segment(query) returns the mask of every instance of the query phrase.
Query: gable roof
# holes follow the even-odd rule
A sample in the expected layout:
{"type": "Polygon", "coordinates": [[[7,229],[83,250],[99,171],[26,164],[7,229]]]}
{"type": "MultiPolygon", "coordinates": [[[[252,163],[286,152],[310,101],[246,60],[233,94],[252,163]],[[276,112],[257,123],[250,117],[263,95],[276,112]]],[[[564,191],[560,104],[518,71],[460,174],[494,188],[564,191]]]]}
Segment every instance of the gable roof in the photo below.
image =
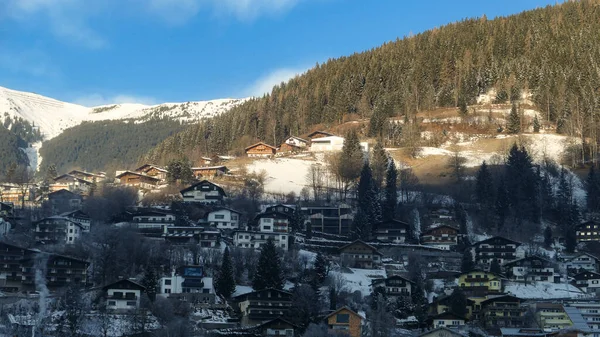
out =
{"type": "Polygon", "coordinates": [[[449,228],[454,230],[458,232],[459,230],[459,229],[453,226],[451,226],[447,224],[441,224],[434,227],[431,227],[422,232],[421,235],[422,236],[434,231],[440,228],[449,228]]]}
{"type": "Polygon", "coordinates": [[[238,211],[231,208],[223,207],[218,207],[207,213],[208,214],[213,213],[224,210],[230,211],[230,212],[238,214],[242,214],[242,213],[238,211]]]}
{"type": "Polygon", "coordinates": [[[126,170],[128,171],[125,171],[116,176],[115,178],[120,178],[125,175],[130,174],[138,176],[147,178],[152,180],[159,181],[160,181],[160,179],[149,175],[137,172],[126,170]]]}
{"type": "Polygon", "coordinates": [[[49,216],[51,217],[46,217],[42,219],[35,222],[33,223],[35,224],[39,224],[44,222],[47,220],[62,220],[66,222],[71,223],[83,229],[83,226],[79,223],[68,218],[61,216],[49,216]]]}
{"type": "Polygon", "coordinates": [[[466,335],[457,331],[450,329],[446,327],[439,327],[422,333],[421,334],[417,336],[419,337],[426,336],[430,334],[434,333],[438,331],[444,331],[448,333],[452,336],[461,337],[466,337],[469,335],[466,335]]]}
{"type": "Polygon", "coordinates": [[[587,271],[583,271],[573,276],[574,279],[577,280],[583,280],[600,279],[600,274],[599,274],[595,272],[587,271]]]}
{"type": "Polygon", "coordinates": [[[191,170],[194,171],[211,170],[213,170],[224,169],[225,171],[229,171],[227,167],[223,165],[220,165],[216,166],[198,167],[192,167],[191,170]]]}
{"type": "Polygon", "coordinates": [[[303,142],[308,143],[308,140],[306,140],[302,138],[295,136],[291,136],[287,137],[285,141],[284,142],[284,143],[288,141],[287,140],[291,139],[295,139],[300,141],[303,142]]]}
{"type": "Polygon", "coordinates": [[[515,241],[499,236],[495,236],[490,238],[474,243],[474,247],[475,246],[488,243],[488,242],[498,240],[502,241],[506,244],[515,244],[518,246],[522,245],[521,244],[520,242],[515,241]]]}
{"type": "Polygon", "coordinates": [[[531,260],[539,260],[549,264],[552,262],[540,256],[536,255],[530,255],[532,256],[528,256],[518,259],[504,263],[503,266],[507,266],[516,265],[521,262],[531,260]]]}
{"type": "Polygon", "coordinates": [[[322,134],[328,136],[334,136],[334,134],[328,132],[322,131],[317,131],[319,130],[311,132],[309,135],[307,135],[308,138],[312,138],[314,136],[318,134],[322,134]]]}
{"type": "Polygon", "coordinates": [[[401,226],[407,228],[409,227],[409,224],[405,222],[398,220],[394,219],[390,219],[392,220],[384,220],[373,224],[373,226],[377,228],[378,229],[393,229],[398,228],[401,226]]]}
{"type": "Polygon", "coordinates": [[[77,194],[65,189],[60,189],[60,190],[53,192],[52,192],[48,194],[48,198],[61,195],[63,194],[70,195],[77,198],[83,198],[78,194],[77,194]]]}
{"type": "Polygon", "coordinates": [[[565,261],[572,261],[577,258],[585,255],[590,257],[597,261],[600,260],[599,258],[589,253],[585,252],[581,252],[581,253],[575,255],[571,257],[566,259],[565,261]]]}
{"type": "Polygon", "coordinates": [[[292,215],[277,211],[268,211],[270,212],[266,212],[260,213],[255,216],[254,220],[257,220],[263,218],[281,219],[284,218],[290,220],[292,215]]]}
{"type": "Polygon", "coordinates": [[[291,321],[286,320],[281,317],[279,317],[272,320],[268,321],[265,322],[256,326],[255,328],[260,328],[271,325],[272,324],[277,322],[281,322],[289,325],[295,328],[299,328],[299,326],[290,322],[291,321]]]}
{"type": "MultiPolygon", "coordinates": [[[[432,303],[430,304],[441,304],[445,305],[454,297],[458,295],[456,295],[456,291],[452,293],[452,294],[438,298],[434,299],[432,303]]],[[[476,303],[475,301],[468,298],[466,298],[468,305],[472,305],[476,303]]]]}
{"type": "Polygon", "coordinates": [[[242,294],[232,297],[235,298],[240,298],[242,297],[251,295],[264,292],[267,291],[273,291],[288,295],[293,295],[291,293],[286,291],[273,288],[267,288],[260,290],[242,294]]]}
{"type": "Polygon", "coordinates": [[[68,211],[61,214],[59,216],[68,218],[71,217],[79,219],[87,220],[91,219],[89,215],[86,213],[80,210],[76,210],[72,211],[68,211]]]}
{"type": "Polygon", "coordinates": [[[79,178],[70,174],[63,174],[59,176],[52,179],[56,182],[58,180],[65,178],[70,178],[79,182],[82,183],[90,185],[92,184],[92,182],[84,179],[79,178]]]}
{"type": "Polygon", "coordinates": [[[256,143],[245,148],[244,150],[247,151],[250,149],[260,145],[263,145],[270,148],[274,150],[276,150],[276,147],[272,146],[261,141],[261,142],[256,143]]]}
{"type": "Polygon", "coordinates": [[[377,284],[382,283],[388,280],[399,279],[406,281],[408,283],[415,284],[415,282],[410,280],[409,279],[399,275],[394,275],[386,278],[375,279],[371,281],[373,285],[377,284]]]}
{"type": "Polygon", "coordinates": [[[146,168],[152,169],[153,168],[161,172],[168,172],[167,170],[156,165],[152,164],[145,164],[133,170],[136,172],[141,171],[146,168]]]}
{"type": "Polygon", "coordinates": [[[480,272],[493,275],[494,276],[500,279],[504,278],[504,276],[495,273],[490,271],[487,271],[483,269],[477,267],[468,271],[459,273],[459,276],[469,274],[475,272],[480,272]]]}
{"type": "Polygon", "coordinates": [[[69,175],[80,174],[90,177],[103,177],[100,175],[84,171],[78,170],[70,170],[72,171],[68,172],[69,175]]]}
{"type": "Polygon", "coordinates": [[[598,221],[592,220],[589,220],[582,222],[574,227],[577,229],[581,228],[580,227],[588,225],[588,224],[592,225],[600,225],[600,223],[598,221]]]}
{"type": "Polygon", "coordinates": [[[182,194],[189,191],[194,190],[195,187],[207,184],[214,186],[220,192],[225,196],[226,194],[223,188],[220,186],[214,183],[207,180],[203,180],[199,182],[194,184],[180,191],[181,195],[182,194]]]}
{"type": "Polygon", "coordinates": [[[102,289],[106,291],[106,290],[111,289],[135,289],[143,291],[145,291],[146,287],[134,281],[127,279],[122,279],[104,286],[102,289]],[[123,286],[128,287],[126,288],[119,288],[123,286]]]}
{"type": "Polygon", "coordinates": [[[491,297],[485,300],[480,303],[483,307],[484,304],[491,303],[498,301],[505,301],[507,300],[512,302],[523,301],[525,301],[524,300],[518,297],[512,295],[506,294],[505,294],[497,296],[491,297]]]}
{"type": "Polygon", "coordinates": [[[369,248],[373,250],[377,254],[383,256],[383,254],[379,252],[376,248],[371,245],[370,245],[359,239],[358,239],[339,248],[339,251],[341,251],[350,246],[358,243],[368,247],[369,248]]]}
{"type": "Polygon", "coordinates": [[[347,310],[351,312],[353,314],[359,317],[361,317],[362,320],[363,318],[363,316],[362,316],[353,310],[346,306],[343,306],[332,312],[326,316],[325,317],[326,319],[338,313],[343,310],[347,310]]]}

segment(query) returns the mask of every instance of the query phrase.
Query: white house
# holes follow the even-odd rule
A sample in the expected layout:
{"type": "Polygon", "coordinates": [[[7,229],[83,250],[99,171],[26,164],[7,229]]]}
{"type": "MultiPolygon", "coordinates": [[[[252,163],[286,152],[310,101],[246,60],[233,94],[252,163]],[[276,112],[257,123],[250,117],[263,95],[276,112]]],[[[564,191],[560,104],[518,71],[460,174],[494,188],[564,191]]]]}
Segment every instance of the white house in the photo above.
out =
{"type": "Polygon", "coordinates": [[[138,229],[159,229],[162,231],[165,226],[173,226],[176,220],[175,215],[165,212],[150,210],[148,211],[142,211],[135,214],[132,221],[136,225],[138,229]]]}
{"type": "Polygon", "coordinates": [[[160,289],[159,296],[165,297],[175,297],[189,302],[214,303],[215,299],[215,293],[213,285],[213,279],[209,277],[205,277],[202,266],[183,266],[172,271],[171,275],[160,279],[159,284],[160,289]]]}
{"type": "Polygon", "coordinates": [[[299,147],[303,148],[308,147],[309,141],[298,137],[292,136],[291,136],[287,138],[284,143],[297,147],[299,147]]]}
{"type": "Polygon", "coordinates": [[[85,213],[80,210],[76,210],[76,211],[65,212],[59,216],[64,217],[74,222],[81,224],[82,227],[84,232],[90,232],[91,226],[91,218],[85,213]]]}
{"type": "Polygon", "coordinates": [[[207,222],[212,226],[214,226],[219,229],[238,229],[239,225],[240,217],[241,213],[231,209],[227,208],[220,208],[208,213],[207,222]]]}
{"type": "Polygon", "coordinates": [[[276,212],[269,212],[258,214],[255,219],[257,222],[261,233],[262,232],[278,232],[285,233],[289,232],[290,215],[283,213],[274,211],[276,212]]]}
{"type": "Polygon", "coordinates": [[[343,147],[345,139],[343,137],[335,136],[328,136],[324,137],[312,139],[310,149],[311,152],[322,152],[341,151],[343,147]]]}
{"type": "Polygon", "coordinates": [[[219,186],[207,180],[204,180],[180,191],[182,195],[184,202],[196,202],[204,204],[210,204],[222,202],[226,195],[225,191],[219,186]]]}
{"type": "Polygon", "coordinates": [[[593,272],[586,271],[578,274],[573,277],[575,286],[581,289],[587,293],[600,293],[600,274],[593,272]]]}
{"type": "Polygon", "coordinates": [[[269,238],[273,238],[275,246],[280,248],[286,251],[289,249],[289,244],[288,242],[289,236],[287,233],[277,232],[267,232],[245,231],[237,231],[234,233],[233,242],[235,247],[246,248],[250,248],[259,249],[269,238]]]}
{"type": "Polygon", "coordinates": [[[106,308],[109,310],[129,310],[139,308],[141,294],[147,289],[136,282],[127,279],[123,279],[103,287],[103,291],[105,292],[106,302],[106,308]]]}
{"type": "Polygon", "coordinates": [[[578,272],[581,270],[585,270],[595,272],[598,270],[598,259],[594,256],[587,253],[581,253],[579,254],[565,259],[564,264],[567,269],[573,271],[578,272]]]}
{"type": "Polygon", "coordinates": [[[51,216],[43,219],[35,223],[34,232],[36,241],[45,244],[73,244],[81,236],[84,231],[84,229],[82,225],[65,217],[57,216],[51,216]]]}
{"type": "Polygon", "coordinates": [[[455,327],[464,326],[466,319],[453,313],[449,312],[445,312],[440,314],[439,314],[430,318],[431,325],[433,328],[448,327],[455,327]]]}

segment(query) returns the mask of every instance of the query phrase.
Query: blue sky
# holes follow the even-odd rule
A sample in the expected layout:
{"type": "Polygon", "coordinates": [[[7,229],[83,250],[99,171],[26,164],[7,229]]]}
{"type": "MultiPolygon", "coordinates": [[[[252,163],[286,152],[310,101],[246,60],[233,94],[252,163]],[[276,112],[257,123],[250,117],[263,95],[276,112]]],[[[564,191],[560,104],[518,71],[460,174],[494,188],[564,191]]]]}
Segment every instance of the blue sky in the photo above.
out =
{"type": "Polygon", "coordinates": [[[157,103],[261,95],[275,84],[328,59],[370,49],[388,41],[468,17],[478,17],[484,14],[491,18],[551,4],[556,1],[526,0],[403,1],[399,0],[0,0],[0,86],[37,93],[67,101],[93,105],[127,102],[157,103]]]}

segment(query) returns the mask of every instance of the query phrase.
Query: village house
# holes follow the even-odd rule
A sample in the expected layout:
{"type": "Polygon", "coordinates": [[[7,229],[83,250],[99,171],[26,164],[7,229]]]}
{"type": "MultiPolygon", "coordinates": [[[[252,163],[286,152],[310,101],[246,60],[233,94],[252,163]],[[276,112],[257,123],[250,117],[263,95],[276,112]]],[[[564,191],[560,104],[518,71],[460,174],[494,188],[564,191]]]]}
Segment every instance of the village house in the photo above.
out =
{"type": "Polygon", "coordinates": [[[159,179],[160,182],[164,182],[168,179],[167,178],[168,171],[165,169],[156,165],[149,164],[145,164],[132,171],[134,172],[159,179]]]}
{"type": "Polygon", "coordinates": [[[205,204],[212,204],[221,203],[227,196],[223,188],[207,180],[203,180],[187,188],[180,191],[182,195],[184,202],[195,202],[205,204]]]}
{"type": "Polygon", "coordinates": [[[477,263],[490,265],[494,259],[501,265],[509,261],[515,260],[517,247],[522,244],[502,237],[497,236],[484,240],[480,241],[474,244],[475,250],[475,258],[477,263]]]}
{"type": "Polygon", "coordinates": [[[104,173],[92,173],[84,171],[78,170],[73,170],[67,173],[67,174],[72,176],[92,182],[93,181],[101,181],[106,178],[106,174],[104,173]]]}
{"type": "Polygon", "coordinates": [[[385,220],[380,222],[373,224],[375,239],[380,242],[385,243],[402,243],[406,242],[407,235],[410,226],[406,223],[398,220],[385,220]]]}
{"type": "Polygon", "coordinates": [[[289,216],[290,217],[294,216],[296,210],[295,206],[289,205],[279,204],[275,204],[277,205],[266,205],[264,208],[264,213],[273,212],[277,212],[285,214],[289,216]]]}
{"type": "Polygon", "coordinates": [[[258,227],[260,232],[268,232],[289,233],[290,215],[281,212],[273,211],[269,211],[271,212],[261,213],[256,216],[254,220],[258,227]]]}
{"type": "Polygon", "coordinates": [[[342,204],[336,207],[328,206],[302,207],[301,211],[309,220],[313,231],[323,232],[323,233],[339,235],[350,235],[351,225],[353,220],[352,207],[342,204]]]}
{"type": "Polygon", "coordinates": [[[257,143],[249,146],[245,148],[245,152],[248,157],[271,157],[275,155],[277,151],[277,148],[273,146],[267,144],[263,142],[259,142],[257,143]]]}
{"type": "Polygon", "coordinates": [[[18,184],[2,183],[0,186],[0,201],[17,205],[31,205],[35,198],[35,191],[37,187],[35,184],[18,184]]]}
{"type": "Polygon", "coordinates": [[[333,312],[326,316],[326,320],[328,327],[329,332],[334,335],[339,334],[346,336],[353,337],[358,337],[362,336],[362,328],[364,317],[347,307],[342,307],[333,312]]]}
{"type": "Polygon", "coordinates": [[[400,297],[411,298],[412,290],[414,286],[414,282],[407,279],[398,275],[394,275],[396,276],[391,276],[384,279],[376,279],[372,281],[372,288],[374,289],[382,287],[384,291],[387,296],[393,298],[402,298],[400,297]]]}
{"type": "Polygon", "coordinates": [[[465,317],[462,317],[451,312],[444,312],[428,318],[427,321],[428,325],[433,328],[445,327],[452,328],[456,328],[462,326],[464,326],[467,320],[465,317]]]}
{"type": "Polygon", "coordinates": [[[267,337],[274,336],[279,336],[292,337],[297,336],[300,329],[298,326],[280,317],[266,322],[259,325],[255,327],[251,328],[251,333],[252,332],[256,335],[267,337]]]}
{"type": "Polygon", "coordinates": [[[596,301],[570,301],[565,303],[563,307],[569,318],[573,324],[573,328],[581,329],[588,332],[592,331],[600,334],[600,302],[596,301]]]}
{"type": "Polygon", "coordinates": [[[428,229],[423,232],[420,237],[421,244],[438,248],[446,250],[453,250],[456,246],[458,242],[458,229],[449,225],[443,224],[438,226],[434,227],[428,229]]]}
{"type": "Polygon", "coordinates": [[[232,209],[226,208],[217,208],[207,214],[207,223],[210,225],[222,230],[234,230],[239,228],[240,222],[241,213],[232,209]]]}
{"type": "Polygon", "coordinates": [[[239,231],[235,231],[233,237],[233,246],[241,248],[247,248],[260,249],[260,247],[266,243],[269,238],[273,239],[275,246],[287,252],[289,248],[289,234],[282,232],[261,232],[253,231],[241,230],[239,231]]]}
{"type": "Polygon", "coordinates": [[[543,302],[539,303],[534,303],[534,309],[535,313],[534,315],[537,323],[539,327],[546,331],[555,331],[564,329],[569,327],[573,324],[564,310],[563,305],[559,303],[548,303],[543,302]]]}
{"type": "Polygon", "coordinates": [[[106,300],[106,308],[109,310],[130,310],[139,308],[141,296],[146,290],[147,288],[134,281],[126,279],[123,279],[107,285],[102,288],[105,294],[106,300]]]}
{"type": "Polygon", "coordinates": [[[220,243],[220,231],[209,227],[191,226],[170,226],[163,228],[162,238],[166,241],[172,244],[177,245],[197,244],[201,247],[210,248],[219,247],[220,243]]]}
{"type": "Polygon", "coordinates": [[[255,291],[237,296],[233,298],[241,315],[241,322],[242,326],[246,326],[258,324],[271,320],[285,316],[289,313],[292,305],[292,294],[288,292],[271,288],[255,291]]]}
{"type": "Polygon", "coordinates": [[[190,303],[215,304],[215,294],[213,286],[213,279],[204,275],[204,270],[202,266],[188,265],[190,266],[182,266],[172,271],[170,276],[162,277],[159,281],[159,288],[160,286],[159,296],[178,299],[190,303]]]}
{"type": "Polygon", "coordinates": [[[596,294],[600,293],[600,274],[596,273],[597,272],[584,271],[573,276],[573,284],[579,288],[583,291],[587,293],[592,293],[596,294]]]}
{"type": "Polygon", "coordinates": [[[205,228],[198,234],[198,245],[203,248],[215,248],[219,247],[220,243],[221,233],[220,231],[214,228],[205,228]]]}
{"type": "Polygon", "coordinates": [[[298,137],[292,136],[290,136],[281,144],[278,152],[298,152],[303,151],[307,149],[309,144],[309,141],[298,137]]]}
{"type": "Polygon", "coordinates": [[[459,332],[459,331],[445,327],[439,327],[434,329],[433,329],[420,334],[418,337],[468,337],[468,334],[459,332]]]}
{"type": "Polygon", "coordinates": [[[381,260],[382,254],[374,247],[360,240],[357,240],[339,248],[340,255],[340,259],[343,265],[349,267],[367,269],[371,269],[375,268],[381,264],[381,260]]]}
{"type": "Polygon", "coordinates": [[[567,270],[570,274],[574,274],[578,273],[582,271],[588,271],[597,272],[598,270],[599,262],[598,258],[588,253],[579,253],[572,256],[568,256],[563,259],[563,263],[567,270]]]}
{"type": "Polygon", "coordinates": [[[85,233],[90,231],[91,229],[91,219],[89,215],[80,210],[76,210],[74,211],[66,212],[59,215],[61,217],[67,218],[67,219],[80,224],[83,228],[83,232],[85,233]]]}
{"type": "Polygon", "coordinates": [[[45,218],[34,223],[34,234],[36,242],[43,244],[73,244],[80,238],[84,231],[84,227],[79,223],[73,221],[65,217],[55,216],[45,218]]]}
{"type": "MultiPolygon", "coordinates": [[[[445,296],[439,298],[435,298],[429,307],[429,315],[434,316],[451,311],[452,304],[456,297],[459,296],[457,291],[454,291],[451,295],[445,296]]],[[[467,311],[466,318],[469,319],[471,318],[476,304],[476,302],[468,298],[467,299],[467,303],[466,307],[467,311]]]]}
{"type": "Polygon", "coordinates": [[[2,242],[0,242],[0,290],[4,292],[8,292],[31,291],[35,290],[35,271],[44,266],[47,270],[46,277],[47,285],[50,290],[58,289],[71,284],[76,284],[82,287],[86,287],[89,263],[86,261],[61,255],[47,253],[20,247],[2,242]]]}
{"type": "Polygon", "coordinates": [[[458,285],[463,291],[475,294],[500,293],[502,290],[502,276],[480,269],[474,269],[468,272],[461,273],[458,279],[458,285]]]}
{"type": "Polygon", "coordinates": [[[64,189],[58,191],[50,193],[47,196],[50,209],[52,215],[57,215],[63,213],[81,209],[83,198],[81,195],[72,192],[64,189]]]}
{"type": "Polygon", "coordinates": [[[318,138],[326,137],[335,136],[334,134],[328,132],[322,131],[314,131],[307,136],[307,138],[311,141],[318,138]]]}
{"type": "Polygon", "coordinates": [[[341,151],[345,142],[345,138],[337,136],[329,136],[316,138],[311,139],[310,152],[330,152],[341,151]]]}
{"type": "Polygon", "coordinates": [[[161,236],[165,231],[165,227],[170,227],[175,225],[176,219],[175,215],[171,213],[157,210],[139,210],[132,214],[132,218],[131,225],[135,227],[140,233],[146,236],[161,236]]]}
{"type": "Polygon", "coordinates": [[[600,241],[600,223],[591,219],[590,221],[586,221],[574,227],[577,242],[600,241]]]}
{"type": "Polygon", "coordinates": [[[522,300],[517,297],[509,295],[503,295],[499,296],[491,296],[486,300],[481,302],[481,306],[480,319],[485,327],[508,327],[519,328],[523,327],[525,314],[528,310],[521,306],[522,300]]]}
{"type": "Polygon", "coordinates": [[[115,178],[117,183],[120,183],[121,185],[139,188],[149,190],[151,190],[157,187],[161,181],[159,178],[147,175],[144,173],[135,172],[131,171],[125,171],[118,174],[115,178]]]}
{"type": "Polygon", "coordinates": [[[527,257],[508,262],[502,266],[508,279],[521,282],[534,282],[538,281],[560,283],[561,281],[561,277],[559,273],[555,271],[554,267],[552,262],[538,256],[533,255],[527,257]]]}
{"type": "Polygon", "coordinates": [[[66,189],[73,192],[80,194],[87,194],[94,182],[83,179],[77,177],[69,174],[64,174],[53,179],[54,183],[49,186],[51,192],[57,191],[61,189],[66,189]]]}
{"type": "Polygon", "coordinates": [[[192,173],[197,179],[204,178],[213,178],[219,176],[225,175],[229,173],[229,169],[225,166],[222,165],[220,166],[194,167],[191,168],[192,173]]]}

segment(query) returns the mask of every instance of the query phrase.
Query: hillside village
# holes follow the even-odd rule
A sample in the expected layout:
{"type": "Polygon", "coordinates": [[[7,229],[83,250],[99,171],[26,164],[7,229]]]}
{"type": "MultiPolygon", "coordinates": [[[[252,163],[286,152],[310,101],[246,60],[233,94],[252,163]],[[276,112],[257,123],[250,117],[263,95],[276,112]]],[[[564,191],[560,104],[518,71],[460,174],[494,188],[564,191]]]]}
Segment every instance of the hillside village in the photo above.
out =
{"type": "MultiPolygon", "coordinates": [[[[243,149],[248,160],[282,160],[307,156],[347,159],[341,167],[358,167],[357,185],[339,180],[331,186],[319,178],[331,174],[332,159],[308,166],[302,193],[266,193],[266,175],[228,167],[243,159],[225,155],[203,157],[199,166],[176,160],[165,167],[149,164],[116,172],[112,179],[106,173],[75,170],[62,174],[54,172],[39,182],[3,183],[0,192],[1,217],[0,279],[3,303],[3,331],[10,334],[41,333],[52,336],[71,334],[112,336],[153,334],[166,337],[178,330],[181,336],[325,336],[342,332],[350,336],[583,336],[600,333],[597,294],[600,290],[599,226],[589,209],[571,227],[542,220],[540,232],[510,231],[483,225],[485,201],[465,202],[460,195],[432,198],[408,182],[406,168],[398,167],[390,149],[386,150],[378,143],[371,145],[351,130],[345,137],[320,129],[303,137],[291,136],[276,147],[261,141],[243,149]]],[[[457,179],[463,188],[479,190],[484,163],[475,175],[475,187],[466,173],[457,179]]],[[[563,170],[557,183],[555,207],[560,207],[561,183],[568,175],[563,170]]],[[[589,203],[589,188],[576,192],[576,184],[570,182],[569,193],[580,193],[589,203]]],[[[516,211],[503,222],[506,229],[514,228],[509,222],[521,222],[516,211]]],[[[514,144],[505,161],[527,150],[514,144]]],[[[520,226],[529,228],[533,222],[526,221],[520,226]]],[[[450,164],[455,156],[446,156],[450,164]]]]}

